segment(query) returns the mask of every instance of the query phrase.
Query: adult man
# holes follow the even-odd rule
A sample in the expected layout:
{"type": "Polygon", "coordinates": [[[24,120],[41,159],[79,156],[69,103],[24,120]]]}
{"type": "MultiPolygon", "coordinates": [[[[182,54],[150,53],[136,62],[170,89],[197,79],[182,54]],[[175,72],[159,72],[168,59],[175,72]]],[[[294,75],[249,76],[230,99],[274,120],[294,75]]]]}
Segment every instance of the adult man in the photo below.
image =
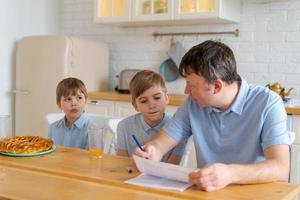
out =
{"type": "Polygon", "coordinates": [[[189,175],[190,182],[196,184],[198,188],[207,191],[213,191],[221,189],[230,184],[246,184],[276,181],[287,181],[289,174],[289,146],[291,142],[286,130],[286,115],[282,101],[278,95],[264,87],[249,84],[237,74],[235,58],[231,49],[221,42],[205,41],[189,50],[182,60],[179,69],[180,73],[186,80],[185,93],[190,95],[179,108],[172,119],[166,124],[156,137],[145,145],[145,152],[136,149],[136,155],[159,161],[163,154],[176,145],[179,141],[193,134],[198,164],[199,169],[189,175]]]}

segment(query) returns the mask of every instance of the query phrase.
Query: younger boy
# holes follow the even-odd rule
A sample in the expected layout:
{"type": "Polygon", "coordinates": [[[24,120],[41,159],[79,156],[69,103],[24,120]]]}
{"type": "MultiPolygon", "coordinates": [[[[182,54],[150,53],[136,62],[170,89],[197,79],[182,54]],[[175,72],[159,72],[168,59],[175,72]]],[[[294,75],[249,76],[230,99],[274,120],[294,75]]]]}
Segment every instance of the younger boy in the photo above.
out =
{"type": "Polygon", "coordinates": [[[83,82],[76,78],[66,78],[61,81],[57,86],[56,91],[56,101],[59,108],[65,113],[65,117],[62,119],[57,121],[50,125],[49,130],[49,136],[54,142],[54,144],[59,145],[71,147],[75,147],[79,148],[86,149],[87,141],[87,127],[94,125],[89,119],[89,118],[85,112],[85,109],[87,105],[87,91],[85,86],[83,82]]]}
{"type": "MultiPolygon", "coordinates": [[[[163,78],[157,73],[148,70],[144,70],[139,72],[134,76],[129,85],[132,98],[132,104],[138,113],[122,120],[118,125],[117,130],[117,146],[118,148],[117,155],[126,156],[132,156],[137,145],[132,137],[133,133],[142,145],[152,139],[156,134],[170,118],[170,116],[164,113],[169,100],[163,78]]],[[[182,142],[165,155],[162,159],[162,161],[175,164],[179,164],[185,146],[182,142]]]]}

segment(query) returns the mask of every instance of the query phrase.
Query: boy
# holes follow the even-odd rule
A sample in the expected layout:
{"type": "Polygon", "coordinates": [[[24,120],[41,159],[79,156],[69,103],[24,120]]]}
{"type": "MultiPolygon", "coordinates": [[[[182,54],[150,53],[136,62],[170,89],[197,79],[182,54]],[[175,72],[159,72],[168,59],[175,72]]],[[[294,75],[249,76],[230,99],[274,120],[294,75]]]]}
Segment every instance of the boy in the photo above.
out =
{"type": "MultiPolygon", "coordinates": [[[[134,76],[129,85],[132,98],[132,104],[138,113],[122,120],[118,125],[117,130],[117,146],[118,148],[117,155],[124,156],[132,156],[137,145],[133,139],[132,136],[133,133],[142,145],[152,139],[156,134],[171,117],[165,114],[165,110],[169,100],[163,78],[157,73],[148,70],[144,70],[139,72],[134,76]]],[[[175,164],[179,164],[185,145],[182,143],[167,153],[162,159],[162,161],[175,164]]]]}
{"type": "Polygon", "coordinates": [[[62,119],[57,121],[50,125],[49,130],[49,136],[54,142],[54,144],[59,145],[71,147],[75,147],[79,148],[86,149],[87,141],[87,128],[94,125],[89,119],[89,118],[85,112],[85,109],[87,105],[87,91],[85,86],[83,82],[76,78],[66,78],[61,81],[57,86],[56,91],[56,101],[59,108],[65,113],[65,117],[62,119]]]}

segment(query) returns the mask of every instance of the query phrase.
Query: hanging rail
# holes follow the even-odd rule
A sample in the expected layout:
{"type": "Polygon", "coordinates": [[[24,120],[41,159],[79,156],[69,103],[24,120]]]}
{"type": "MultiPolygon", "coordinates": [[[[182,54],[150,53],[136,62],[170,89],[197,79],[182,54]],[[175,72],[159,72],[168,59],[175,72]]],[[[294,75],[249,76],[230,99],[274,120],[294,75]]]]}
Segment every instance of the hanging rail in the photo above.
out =
{"type": "Polygon", "coordinates": [[[172,32],[167,33],[153,32],[153,37],[156,37],[154,38],[161,36],[172,36],[183,35],[181,36],[190,35],[202,35],[219,34],[232,34],[236,36],[237,38],[239,35],[239,31],[237,28],[235,31],[231,31],[215,32],[184,32],[178,33],[180,32],[174,33],[170,33],[172,32]]]}

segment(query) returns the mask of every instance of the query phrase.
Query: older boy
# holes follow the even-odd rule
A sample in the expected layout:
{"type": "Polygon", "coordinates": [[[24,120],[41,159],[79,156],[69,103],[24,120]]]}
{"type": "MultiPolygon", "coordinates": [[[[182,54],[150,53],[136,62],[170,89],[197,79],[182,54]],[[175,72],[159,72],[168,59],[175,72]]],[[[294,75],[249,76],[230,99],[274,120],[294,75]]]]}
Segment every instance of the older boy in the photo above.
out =
{"type": "Polygon", "coordinates": [[[158,160],[181,140],[193,135],[197,157],[197,161],[199,169],[189,175],[190,181],[199,188],[206,191],[213,191],[221,189],[230,184],[248,184],[278,181],[287,181],[289,174],[289,146],[291,142],[286,129],[286,114],[282,100],[277,94],[262,86],[256,86],[249,84],[237,74],[235,59],[232,50],[222,42],[206,41],[191,48],[182,59],[179,69],[181,74],[186,80],[185,93],[190,95],[180,107],[168,124],[160,131],[154,139],[145,145],[145,153],[136,148],[137,155],[151,159],[158,160]]]}
{"type": "Polygon", "coordinates": [[[49,128],[49,136],[54,142],[54,144],[59,145],[71,147],[75,147],[79,148],[86,149],[87,141],[87,128],[94,125],[90,120],[85,111],[87,104],[87,91],[85,86],[83,82],[76,78],[66,78],[60,82],[57,86],[56,93],[56,99],[58,107],[65,113],[65,117],[62,119],[51,124],[49,128]]]}
{"type": "MultiPolygon", "coordinates": [[[[133,78],[130,83],[130,90],[132,98],[132,104],[137,112],[139,113],[124,119],[118,124],[117,133],[117,144],[118,148],[117,155],[126,156],[132,156],[137,145],[132,137],[133,133],[142,144],[143,144],[151,140],[170,118],[170,116],[164,113],[169,100],[163,78],[158,74],[149,70],[145,70],[138,73],[133,78]]],[[[174,148],[167,152],[161,161],[177,164],[179,163],[184,150],[185,145],[181,143],[174,148]]]]}

